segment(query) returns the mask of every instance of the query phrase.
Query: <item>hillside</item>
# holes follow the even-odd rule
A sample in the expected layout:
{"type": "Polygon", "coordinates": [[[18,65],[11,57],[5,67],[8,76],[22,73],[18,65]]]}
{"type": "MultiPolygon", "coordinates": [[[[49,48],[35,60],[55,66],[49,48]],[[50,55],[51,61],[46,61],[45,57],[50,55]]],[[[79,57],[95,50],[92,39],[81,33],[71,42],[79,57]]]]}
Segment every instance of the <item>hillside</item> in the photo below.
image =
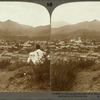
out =
{"type": "Polygon", "coordinates": [[[80,92],[78,91],[83,92],[81,91],[88,92],[99,92],[100,90],[100,76],[99,78],[100,74],[100,67],[99,69],[100,64],[96,64],[98,65],[93,66],[89,69],[84,69],[79,72],[76,74],[76,78],[71,91],[77,91],[80,92]]]}
{"type": "Polygon", "coordinates": [[[68,40],[72,38],[78,37],[87,38],[96,39],[100,40],[100,33],[99,35],[100,31],[100,21],[94,20],[89,22],[87,21],[76,24],[71,25],[67,25],[59,28],[52,28],[52,39],[68,39],[68,40]]]}
{"type": "Polygon", "coordinates": [[[16,22],[10,21],[12,20],[8,20],[4,22],[0,22],[0,37],[3,38],[3,37],[8,38],[12,38],[10,37],[14,38],[19,37],[17,38],[21,37],[25,37],[23,38],[27,37],[33,39],[47,39],[45,40],[49,39],[50,35],[49,37],[50,33],[50,25],[44,26],[34,27],[26,25],[23,25],[16,22]]]}
{"type": "Polygon", "coordinates": [[[50,89],[50,62],[51,61],[47,60],[42,64],[36,66],[38,67],[33,66],[35,65],[30,65],[25,62],[20,61],[16,61],[12,63],[10,63],[10,60],[4,60],[0,61],[0,92],[24,92],[28,91],[26,92],[39,91],[49,91],[50,89]]]}

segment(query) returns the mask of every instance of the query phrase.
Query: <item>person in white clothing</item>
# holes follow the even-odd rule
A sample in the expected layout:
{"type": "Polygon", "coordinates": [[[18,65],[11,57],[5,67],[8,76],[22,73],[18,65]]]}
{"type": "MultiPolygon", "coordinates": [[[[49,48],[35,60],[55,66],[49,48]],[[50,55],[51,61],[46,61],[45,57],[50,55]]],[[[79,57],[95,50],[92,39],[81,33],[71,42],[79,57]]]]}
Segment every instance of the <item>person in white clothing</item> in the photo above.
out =
{"type": "Polygon", "coordinates": [[[45,58],[44,57],[46,54],[46,52],[45,52],[40,49],[40,45],[38,44],[37,43],[36,48],[37,50],[33,52],[31,52],[30,51],[29,56],[27,60],[27,63],[30,63],[31,60],[33,64],[36,65],[44,62],[45,58]]]}

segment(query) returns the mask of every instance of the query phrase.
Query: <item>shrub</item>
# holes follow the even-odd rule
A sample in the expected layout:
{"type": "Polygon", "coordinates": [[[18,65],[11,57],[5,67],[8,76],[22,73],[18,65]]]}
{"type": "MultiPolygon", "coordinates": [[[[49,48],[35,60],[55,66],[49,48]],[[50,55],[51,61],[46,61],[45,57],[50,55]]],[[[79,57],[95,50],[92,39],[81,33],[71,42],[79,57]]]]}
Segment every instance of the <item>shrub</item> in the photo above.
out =
{"type": "Polygon", "coordinates": [[[9,67],[10,63],[10,60],[4,60],[0,61],[0,69],[6,69],[8,65],[9,67]]]}
{"type": "Polygon", "coordinates": [[[44,63],[42,65],[42,63],[35,66],[36,65],[31,64],[29,68],[30,68],[30,73],[29,73],[31,77],[31,81],[33,82],[34,80],[35,83],[47,81],[50,81],[50,61],[46,59],[44,63]]]}
{"type": "Polygon", "coordinates": [[[66,61],[60,59],[58,60],[57,61],[52,63],[51,68],[51,89],[54,91],[71,91],[72,88],[75,80],[76,78],[77,73],[83,69],[85,68],[89,68],[95,63],[94,60],[86,60],[80,59],[82,60],[76,59],[70,59],[66,61]]]}
{"type": "Polygon", "coordinates": [[[82,68],[88,68],[95,64],[95,60],[90,59],[92,60],[87,59],[83,60],[85,59],[80,59],[78,62],[78,66],[82,68]]]}
{"type": "Polygon", "coordinates": [[[93,68],[90,70],[95,71],[96,71],[100,70],[100,62],[95,65],[91,67],[93,68]]]}
{"type": "Polygon", "coordinates": [[[3,60],[1,61],[0,62],[0,69],[9,69],[7,70],[12,71],[22,67],[26,66],[26,63],[21,61],[16,61],[13,63],[9,63],[12,61],[8,60],[3,60]]]}
{"type": "Polygon", "coordinates": [[[26,63],[21,61],[15,61],[15,62],[8,66],[7,68],[9,71],[13,71],[19,68],[26,66],[26,63]]]}
{"type": "MultiPolygon", "coordinates": [[[[9,86],[11,82],[14,82],[14,84],[16,79],[17,80],[22,80],[23,84],[22,85],[24,84],[25,85],[25,89],[32,91],[35,89],[36,90],[40,89],[43,90],[49,90],[50,88],[50,61],[47,60],[43,63],[45,64],[40,64],[36,66],[34,65],[33,64],[22,67],[21,67],[17,70],[16,71],[14,74],[14,76],[13,76],[8,80],[10,81],[9,86]]],[[[16,84],[20,84],[18,82],[19,82],[21,81],[18,81],[17,83],[16,81],[16,84]]]]}

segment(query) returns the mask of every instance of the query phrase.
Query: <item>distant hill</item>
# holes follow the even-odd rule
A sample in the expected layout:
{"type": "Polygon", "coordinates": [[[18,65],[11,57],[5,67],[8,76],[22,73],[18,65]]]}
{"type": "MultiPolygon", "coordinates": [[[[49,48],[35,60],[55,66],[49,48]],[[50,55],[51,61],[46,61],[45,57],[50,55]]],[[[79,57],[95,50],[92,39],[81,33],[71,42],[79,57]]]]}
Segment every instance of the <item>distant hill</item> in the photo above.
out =
{"type": "Polygon", "coordinates": [[[100,40],[100,21],[96,20],[94,20],[89,22],[87,21],[76,24],[71,25],[67,25],[59,28],[52,28],[52,35],[51,35],[53,40],[56,39],[69,39],[77,37],[87,38],[96,39],[100,40]]]}
{"type": "Polygon", "coordinates": [[[61,22],[52,22],[51,25],[52,28],[56,28],[68,25],[70,24],[64,21],[59,21],[61,22]]]}
{"type": "Polygon", "coordinates": [[[37,39],[42,40],[48,40],[50,37],[50,25],[44,26],[34,27],[26,25],[23,25],[16,22],[10,21],[12,20],[8,20],[4,22],[0,22],[0,38],[4,38],[3,37],[7,38],[10,37],[8,38],[15,37],[13,38],[17,37],[15,38],[20,37],[25,37],[33,39],[35,39],[39,40],[37,39]]]}

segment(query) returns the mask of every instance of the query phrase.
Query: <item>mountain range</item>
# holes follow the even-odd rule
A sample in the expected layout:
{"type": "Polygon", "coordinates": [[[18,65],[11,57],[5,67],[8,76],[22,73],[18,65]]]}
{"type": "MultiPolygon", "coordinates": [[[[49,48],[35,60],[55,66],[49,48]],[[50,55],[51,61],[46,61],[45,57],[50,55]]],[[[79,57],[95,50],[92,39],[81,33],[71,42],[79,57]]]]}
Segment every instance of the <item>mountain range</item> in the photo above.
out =
{"type": "Polygon", "coordinates": [[[12,20],[8,20],[4,22],[0,22],[0,38],[23,38],[21,37],[29,39],[42,40],[50,40],[50,25],[42,26],[34,27],[26,25],[23,25],[16,22],[10,21],[12,20]]]}
{"type": "Polygon", "coordinates": [[[68,25],[70,24],[64,21],[59,21],[61,22],[52,22],[51,24],[51,28],[56,28],[61,27],[67,25],[68,25]]]}
{"type": "MultiPolygon", "coordinates": [[[[25,39],[29,40],[27,39],[38,40],[48,40],[49,42],[50,38],[50,25],[42,26],[34,27],[26,25],[23,25],[13,21],[9,20],[8,20],[4,22],[0,22],[0,38],[11,39],[25,39]]],[[[100,21],[96,20],[92,20],[94,21],[88,21],[82,22],[75,24],[66,25],[54,28],[52,26],[51,35],[51,39],[54,40],[62,39],[64,40],[68,40],[72,38],[75,38],[80,37],[84,39],[95,39],[100,41],[100,21]]]]}
{"type": "Polygon", "coordinates": [[[82,22],[75,24],[68,25],[57,28],[52,28],[51,37],[52,40],[61,39],[69,40],[69,39],[73,38],[82,37],[84,39],[96,39],[100,41],[100,21],[96,20],[92,20],[94,21],[88,21],[82,22]]]}

